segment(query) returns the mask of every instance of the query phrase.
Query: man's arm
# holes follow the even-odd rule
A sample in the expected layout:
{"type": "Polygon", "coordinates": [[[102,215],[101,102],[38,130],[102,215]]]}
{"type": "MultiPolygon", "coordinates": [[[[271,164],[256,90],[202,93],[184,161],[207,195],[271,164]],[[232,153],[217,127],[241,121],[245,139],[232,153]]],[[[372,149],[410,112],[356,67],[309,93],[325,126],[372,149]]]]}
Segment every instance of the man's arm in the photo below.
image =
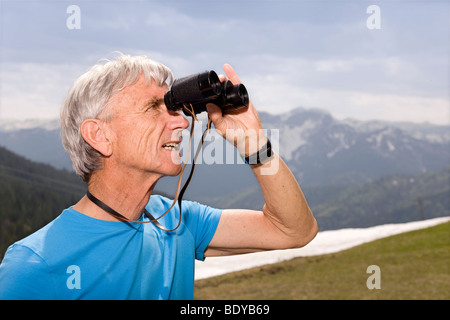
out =
{"type": "MultiPolygon", "coordinates": [[[[275,153],[269,162],[250,166],[261,188],[265,201],[262,211],[248,210],[224,210],[221,217],[215,234],[205,252],[205,256],[216,256],[259,251],[264,250],[294,248],[304,246],[314,238],[318,230],[317,223],[295,178],[283,160],[275,153]]],[[[236,146],[242,155],[250,155],[260,149],[268,140],[263,134],[259,117],[254,107],[251,103],[245,112],[227,115],[223,115],[218,107],[208,104],[209,115],[214,124],[216,130],[236,146]]],[[[224,69],[229,79],[235,84],[241,82],[230,65],[225,65],[224,69]]]]}

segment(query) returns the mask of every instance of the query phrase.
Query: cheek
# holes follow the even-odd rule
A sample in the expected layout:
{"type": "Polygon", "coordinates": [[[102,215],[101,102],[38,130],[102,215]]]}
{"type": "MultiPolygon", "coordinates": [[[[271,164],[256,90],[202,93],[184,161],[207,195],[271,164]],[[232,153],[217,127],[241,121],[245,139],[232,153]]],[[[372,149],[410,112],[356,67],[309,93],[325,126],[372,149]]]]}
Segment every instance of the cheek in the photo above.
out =
{"type": "Polygon", "coordinates": [[[127,126],[121,126],[116,128],[115,132],[112,136],[111,134],[112,140],[113,151],[119,159],[126,159],[135,160],[144,155],[144,152],[148,152],[152,146],[151,129],[148,128],[148,126],[139,125],[135,123],[127,126]]]}
{"type": "Polygon", "coordinates": [[[140,132],[135,137],[136,140],[133,142],[137,149],[137,153],[142,154],[149,153],[153,153],[158,151],[159,140],[159,136],[156,126],[147,125],[141,125],[141,128],[136,128],[136,132],[140,132]]]}

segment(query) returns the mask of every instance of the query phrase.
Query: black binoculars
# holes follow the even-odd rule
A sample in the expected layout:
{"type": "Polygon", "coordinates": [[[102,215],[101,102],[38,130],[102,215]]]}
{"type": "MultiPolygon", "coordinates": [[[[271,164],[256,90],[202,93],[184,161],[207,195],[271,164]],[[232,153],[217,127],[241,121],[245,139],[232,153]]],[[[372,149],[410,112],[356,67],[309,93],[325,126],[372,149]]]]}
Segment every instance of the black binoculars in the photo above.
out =
{"type": "Polygon", "coordinates": [[[165,104],[168,110],[177,111],[182,109],[185,114],[189,115],[184,106],[193,110],[195,114],[206,111],[206,103],[212,103],[221,108],[223,112],[232,109],[246,108],[249,104],[249,99],[247,91],[244,85],[240,84],[234,85],[228,80],[221,83],[215,71],[206,71],[201,73],[195,74],[177,79],[173,83],[170,90],[165,94],[164,99],[165,104]]]}

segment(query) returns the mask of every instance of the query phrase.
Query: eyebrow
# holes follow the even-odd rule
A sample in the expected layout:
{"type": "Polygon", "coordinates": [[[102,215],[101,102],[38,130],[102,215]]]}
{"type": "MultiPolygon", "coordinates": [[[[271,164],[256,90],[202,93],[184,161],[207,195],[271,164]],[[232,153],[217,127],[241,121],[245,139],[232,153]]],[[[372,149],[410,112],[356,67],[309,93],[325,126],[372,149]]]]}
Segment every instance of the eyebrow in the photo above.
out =
{"type": "Polygon", "coordinates": [[[148,108],[146,107],[156,105],[158,106],[165,103],[163,98],[159,98],[153,97],[149,99],[144,103],[144,108],[148,108]]]}

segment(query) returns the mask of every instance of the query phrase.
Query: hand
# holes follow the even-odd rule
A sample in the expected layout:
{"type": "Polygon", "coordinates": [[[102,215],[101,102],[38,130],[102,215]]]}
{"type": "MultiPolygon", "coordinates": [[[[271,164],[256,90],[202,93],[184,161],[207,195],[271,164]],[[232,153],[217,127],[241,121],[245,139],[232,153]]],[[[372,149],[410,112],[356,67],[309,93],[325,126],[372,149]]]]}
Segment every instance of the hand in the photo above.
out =
{"type": "MultiPolygon", "coordinates": [[[[210,103],[206,106],[210,118],[213,123],[216,130],[219,133],[228,141],[236,146],[242,156],[247,156],[256,152],[267,142],[267,139],[263,132],[261,122],[258,113],[250,100],[248,108],[244,109],[241,109],[223,114],[221,109],[215,105],[210,103]]],[[[235,85],[241,83],[239,78],[233,68],[226,63],[223,68],[227,77],[221,75],[220,79],[222,82],[228,79],[235,85]]]]}

